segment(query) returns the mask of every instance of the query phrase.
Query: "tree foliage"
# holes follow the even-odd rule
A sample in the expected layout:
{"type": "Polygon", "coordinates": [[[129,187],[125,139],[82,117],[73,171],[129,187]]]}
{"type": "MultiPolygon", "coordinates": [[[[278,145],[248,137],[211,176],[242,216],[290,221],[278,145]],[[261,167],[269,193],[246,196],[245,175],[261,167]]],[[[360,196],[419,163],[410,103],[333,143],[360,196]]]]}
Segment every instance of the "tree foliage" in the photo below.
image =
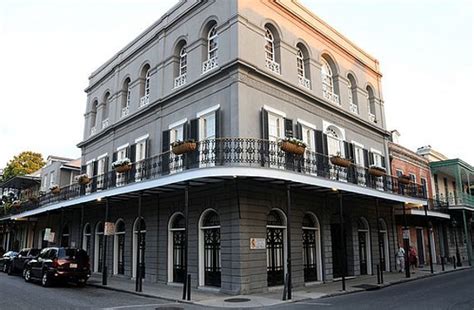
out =
{"type": "Polygon", "coordinates": [[[34,172],[44,166],[45,162],[41,154],[30,151],[25,151],[15,156],[9,161],[7,165],[3,171],[3,181],[4,181],[16,176],[29,174],[34,172]]]}

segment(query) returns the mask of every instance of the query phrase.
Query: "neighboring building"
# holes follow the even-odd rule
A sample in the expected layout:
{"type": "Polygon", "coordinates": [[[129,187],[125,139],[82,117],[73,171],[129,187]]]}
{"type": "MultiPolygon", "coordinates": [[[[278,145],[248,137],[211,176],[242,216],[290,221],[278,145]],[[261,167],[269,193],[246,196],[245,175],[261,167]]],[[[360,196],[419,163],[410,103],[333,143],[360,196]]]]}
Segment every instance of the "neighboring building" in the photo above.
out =
{"type": "Polygon", "coordinates": [[[449,209],[453,220],[449,232],[449,255],[452,256],[459,252],[459,256],[461,260],[469,260],[470,265],[474,264],[474,258],[472,252],[474,236],[474,223],[473,219],[474,207],[474,167],[460,159],[449,159],[445,156],[437,151],[433,150],[431,146],[426,146],[418,149],[417,153],[430,161],[429,165],[433,176],[433,192],[435,199],[443,202],[449,205],[449,209]]]}
{"type": "MultiPolygon", "coordinates": [[[[396,210],[396,219],[398,238],[399,243],[403,246],[403,229],[406,225],[409,230],[409,245],[414,247],[417,250],[419,266],[429,264],[431,255],[434,263],[441,263],[442,256],[446,263],[449,255],[445,250],[446,246],[446,229],[450,224],[450,217],[447,207],[445,203],[430,199],[426,211],[423,205],[405,205],[405,214],[402,207],[396,210]]],[[[396,143],[388,142],[392,172],[399,178],[398,185],[401,190],[412,185],[410,183],[420,183],[424,192],[426,192],[428,197],[433,197],[432,193],[431,176],[429,161],[416,153],[396,143]],[[404,183],[402,178],[406,178],[404,183]]],[[[397,131],[397,139],[392,139],[398,141],[399,135],[397,131]]]]}
{"type": "Polygon", "coordinates": [[[80,163],[80,159],[73,159],[55,156],[48,156],[45,166],[42,168],[41,177],[41,191],[48,192],[51,186],[56,185],[60,187],[64,187],[74,183],[74,179],[80,172],[81,167],[80,163]]]}
{"type": "Polygon", "coordinates": [[[47,203],[15,217],[36,218],[35,235],[40,237],[47,227],[57,234],[56,243],[81,246],[91,254],[93,272],[100,272],[109,265],[110,275],[163,283],[182,283],[188,274],[192,275],[192,287],[218,287],[223,293],[242,294],[263,291],[283,284],[285,274],[290,274],[294,288],[313,282],[331,281],[344,275],[374,274],[378,263],[388,271],[395,267],[396,233],[394,229],[394,208],[404,204],[426,204],[426,193],[416,183],[402,193],[395,177],[391,177],[386,142],[391,135],[386,129],[379,62],[362,50],[295,1],[182,1],[92,74],[87,89],[84,140],[78,144],[82,151],[82,169],[92,180],[81,185],[71,184],[56,195],[49,193],[47,203]],[[115,223],[115,230],[105,251],[104,221],[115,223]],[[286,138],[298,138],[308,146],[298,155],[297,145],[281,143],[286,138]],[[113,170],[120,161],[125,172],[113,170]],[[355,164],[346,168],[346,158],[355,164]],[[177,144],[185,154],[179,154],[177,144]]]}

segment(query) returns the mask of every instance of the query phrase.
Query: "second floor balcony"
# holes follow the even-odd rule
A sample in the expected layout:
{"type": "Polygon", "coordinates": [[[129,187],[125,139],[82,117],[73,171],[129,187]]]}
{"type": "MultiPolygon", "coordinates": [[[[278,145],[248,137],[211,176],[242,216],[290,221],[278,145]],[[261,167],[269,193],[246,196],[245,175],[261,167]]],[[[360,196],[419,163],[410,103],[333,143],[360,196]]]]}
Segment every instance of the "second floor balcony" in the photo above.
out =
{"type": "Polygon", "coordinates": [[[123,191],[130,185],[193,172],[203,171],[203,177],[213,177],[219,169],[231,169],[224,172],[229,177],[246,176],[253,175],[264,178],[267,173],[272,179],[290,173],[298,183],[306,184],[315,183],[327,189],[348,189],[357,194],[374,196],[383,195],[389,199],[399,196],[414,198],[419,202],[424,201],[426,197],[426,191],[423,186],[415,183],[404,184],[398,183],[398,177],[387,175],[375,176],[370,172],[372,168],[353,165],[346,167],[338,166],[332,163],[330,156],[306,150],[303,154],[298,155],[284,151],[278,142],[251,138],[223,138],[196,142],[195,148],[188,152],[181,155],[177,155],[170,151],[129,164],[126,171],[122,172],[112,169],[100,175],[90,176],[90,182],[82,185],[76,183],[62,188],[57,193],[49,192],[38,197],[35,203],[28,203],[13,209],[12,213],[18,213],[45,205],[75,199],[101,191],[106,195],[107,190],[119,188],[123,191]]]}

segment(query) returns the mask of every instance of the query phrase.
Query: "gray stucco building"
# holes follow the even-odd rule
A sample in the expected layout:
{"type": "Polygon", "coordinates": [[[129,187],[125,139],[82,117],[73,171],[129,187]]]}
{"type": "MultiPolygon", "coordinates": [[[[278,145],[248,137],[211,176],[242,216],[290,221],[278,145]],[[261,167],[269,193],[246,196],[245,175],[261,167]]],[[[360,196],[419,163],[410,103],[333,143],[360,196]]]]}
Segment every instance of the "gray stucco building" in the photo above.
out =
{"type": "Polygon", "coordinates": [[[164,283],[182,283],[190,273],[193,287],[214,287],[231,294],[252,293],[283,285],[286,273],[290,275],[293,286],[332,280],[343,275],[373,274],[378,263],[386,270],[394,269],[396,242],[393,208],[406,203],[425,204],[425,191],[419,185],[401,186],[390,175],[386,142],[390,134],[386,131],[379,62],[295,1],[232,0],[226,1],[197,1],[182,1],[90,75],[87,93],[84,139],[78,146],[82,149],[82,170],[92,181],[86,184],[71,184],[46,203],[19,216],[35,218],[34,236],[51,226],[63,244],[82,247],[90,253],[94,272],[99,272],[108,265],[109,276],[137,278],[164,283]],[[104,221],[115,223],[114,236],[104,237],[104,221]],[[126,172],[121,173],[113,169],[120,161],[125,162],[126,172]]]}

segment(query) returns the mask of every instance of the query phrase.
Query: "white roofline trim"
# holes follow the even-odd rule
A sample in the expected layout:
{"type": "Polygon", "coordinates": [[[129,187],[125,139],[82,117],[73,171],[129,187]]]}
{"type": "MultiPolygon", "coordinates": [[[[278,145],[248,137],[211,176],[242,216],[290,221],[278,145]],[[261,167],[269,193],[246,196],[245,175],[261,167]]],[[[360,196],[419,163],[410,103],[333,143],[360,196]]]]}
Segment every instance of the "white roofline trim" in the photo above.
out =
{"type": "Polygon", "coordinates": [[[125,186],[94,193],[71,200],[67,201],[62,201],[56,204],[45,206],[34,210],[28,211],[8,217],[0,218],[0,220],[15,218],[27,217],[49,211],[59,209],[92,201],[102,198],[164,186],[171,184],[202,178],[223,177],[231,176],[252,177],[263,177],[307,184],[327,188],[335,188],[339,190],[371,196],[403,203],[422,205],[428,204],[425,199],[415,198],[397,195],[369,188],[361,187],[353,184],[340,182],[310,175],[301,175],[297,173],[276,169],[268,169],[240,167],[213,167],[211,168],[199,168],[161,177],[157,179],[134,183],[125,186]]]}

